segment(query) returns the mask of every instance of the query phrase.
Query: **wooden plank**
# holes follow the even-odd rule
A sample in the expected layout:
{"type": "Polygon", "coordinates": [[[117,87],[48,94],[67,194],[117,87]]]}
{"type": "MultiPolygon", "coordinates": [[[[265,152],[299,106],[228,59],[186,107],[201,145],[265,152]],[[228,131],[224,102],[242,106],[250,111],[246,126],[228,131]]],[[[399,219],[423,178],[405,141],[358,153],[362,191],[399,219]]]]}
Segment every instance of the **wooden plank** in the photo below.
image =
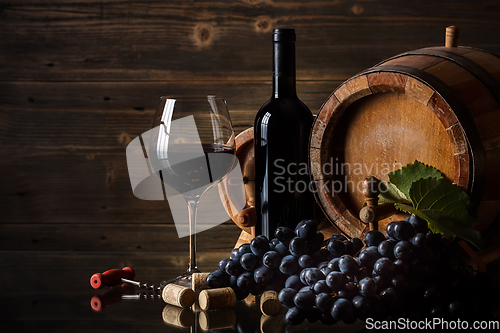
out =
{"type": "MultiPolygon", "coordinates": [[[[167,83],[163,82],[135,82],[121,83],[111,82],[57,83],[18,82],[0,84],[0,167],[1,171],[0,204],[0,220],[7,222],[56,223],[83,222],[101,223],[134,222],[141,220],[148,223],[171,223],[167,202],[150,202],[137,199],[133,196],[127,171],[125,151],[126,145],[134,138],[150,128],[158,99],[166,90],[180,95],[188,89],[192,93],[200,93],[214,90],[227,98],[236,134],[252,126],[256,111],[269,97],[271,89],[269,82],[248,82],[244,84],[233,85],[217,82],[209,82],[197,85],[167,83]]],[[[317,109],[339,82],[319,82],[299,82],[299,95],[313,109],[317,109]]]]}
{"type": "MultiPolygon", "coordinates": [[[[189,252],[189,237],[178,238],[175,226],[164,224],[150,224],[140,220],[135,223],[70,223],[20,224],[0,223],[0,252],[5,251],[93,251],[122,252],[189,252]]],[[[225,251],[229,254],[239,237],[241,230],[231,221],[197,234],[197,249],[202,252],[225,251]]]]}
{"type": "MultiPolygon", "coordinates": [[[[133,138],[150,129],[159,97],[167,92],[174,94],[198,94],[213,92],[226,98],[236,134],[253,126],[255,114],[260,107],[270,96],[271,88],[269,82],[248,82],[244,84],[231,85],[214,82],[196,85],[157,82],[99,83],[34,83],[18,82],[0,84],[0,143],[4,152],[12,158],[16,155],[22,156],[59,153],[82,154],[99,154],[104,152],[115,153],[126,146],[133,138]],[[26,146],[32,148],[27,151],[26,146]]],[[[298,89],[301,98],[315,114],[323,102],[339,82],[335,81],[321,81],[317,82],[299,82],[298,89]]]]}
{"type": "Polygon", "coordinates": [[[486,4],[477,5],[463,0],[455,6],[443,5],[443,11],[424,4],[397,4],[389,0],[354,4],[347,2],[314,2],[284,1],[268,3],[216,2],[189,2],[149,3],[145,5],[140,1],[104,1],[88,0],[73,2],[41,2],[21,1],[2,5],[2,13],[0,47],[3,51],[0,57],[0,63],[10,64],[0,68],[0,80],[36,80],[49,81],[98,80],[144,80],[197,81],[217,78],[226,81],[230,78],[253,78],[268,79],[271,67],[271,29],[280,26],[294,26],[298,30],[297,57],[298,78],[302,80],[320,79],[345,80],[357,72],[395,54],[425,46],[442,45],[445,25],[451,20],[463,29],[461,44],[484,48],[500,54],[499,36],[489,32],[499,30],[498,13],[486,4]],[[447,17],[441,17],[445,9],[447,17]],[[266,15],[261,15],[264,6],[266,15]]]}

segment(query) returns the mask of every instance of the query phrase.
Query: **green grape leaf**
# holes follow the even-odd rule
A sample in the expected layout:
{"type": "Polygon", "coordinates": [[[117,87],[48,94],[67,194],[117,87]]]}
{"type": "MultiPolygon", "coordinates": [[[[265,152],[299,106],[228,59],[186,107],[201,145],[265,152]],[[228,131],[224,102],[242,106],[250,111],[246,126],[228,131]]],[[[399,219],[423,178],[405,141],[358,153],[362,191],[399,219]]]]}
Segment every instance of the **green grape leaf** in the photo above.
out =
{"type": "Polygon", "coordinates": [[[414,182],[423,179],[431,178],[442,179],[443,177],[441,173],[438,170],[431,166],[428,166],[416,160],[413,164],[408,164],[400,169],[394,171],[388,174],[391,183],[392,183],[403,193],[408,197],[411,197],[409,192],[411,187],[414,182]]]}
{"type": "Polygon", "coordinates": [[[380,192],[379,197],[379,203],[400,203],[411,204],[411,200],[392,183],[381,181],[379,188],[380,192]]]}
{"type": "Polygon", "coordinates": [[[407,213],[414,214],[426,220],[433,232],[439,232],[448,237],[453,237],[458,236],[472,244],[480,250],[484,249],[483,248],[480,232],[470,229],[478,223],[478,220],[474,208],[469,199],[469,197],[463,189],[457,185],[446,181],[442,178],[438,179],[434,178],[427,178],[414,181],[409,190],[409,197],[414,207],[404,204],[396,203],[394,207],[407,213]]]}

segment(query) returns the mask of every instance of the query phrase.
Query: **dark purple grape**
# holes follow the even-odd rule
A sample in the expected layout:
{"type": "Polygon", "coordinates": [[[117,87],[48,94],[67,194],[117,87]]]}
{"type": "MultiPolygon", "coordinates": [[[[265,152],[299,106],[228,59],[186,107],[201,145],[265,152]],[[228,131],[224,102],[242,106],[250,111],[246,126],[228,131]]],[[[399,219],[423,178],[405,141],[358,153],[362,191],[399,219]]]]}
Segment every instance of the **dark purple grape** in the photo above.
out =
{"type": "Polygon", "coordinates": [[[341,272],[348,276],[356,276],[359,270],[359,266],[355,259],[353,259],[353,257],[349,255],[344,255],[340,258],[339,263],[339,267],[341,272]]]}
{"type": "Polygon", "coordinates": [[[299,275],[300,279],[300,280],[304,285],[308,285],[307,284],[305,277],[307,273],[310,268],[306,268],[302,270],[299,275]]]}
{"type": "Polygon", "coordinates": [[[341,290],[348,281],[346,276],[342,273],[341,272],[333,271],[327,276],[325,280],[327,284],[333,291],[337,292],[341,290]]]}
{"type": "Polygon", "coordinates": [[[285,315],[285,321],[287,325],[298,325],[302,323],[305,319],[306,318],[305,311],[297,307],[294,307],[289,309],[285,315]]]}
{"type": "Polygon", "coordinates": [[[460,318],[466,317],[468,312],[467,309],[467,305],[462,300],[458,300],[450,303],[449,302],[448,308],[449,312],[453,317],[460,318]]]}
{"type": "Polygon", "coordinates": [[[244,271],[238,260],[234,259],[236,260],[229,260],[226,265],[226,270],[225,268],[226,273],[232,276],[236,276],[240,275],[244,271]]]}
{"type": "Polygon", "coordinates": [[[318,294],[315,300],[316,306],[320,309],[324,311],[330,311],[335,299],[331,293],[327,292],[323,292],[318,294]]]}
{"type": "Polygon", "coordinates": [[[314,264],[313,258],[309,255],[302,255],[298,260],[299,266],[302,268],[308,268],[313,266],[314,264]]]}
{"type": "Polygon", "coordinates": [[[372,230],[368,232],[365,237],[365,242],[367,246],[378,246],[381,242],[385,240],[385,237],[380,231],[376,230],[372,230]]]}
{"type": "Polygon", "coordinates": [[[378,251],[382,257],[386,257],[392,259],[394,259],[394,253],[393,253],[396,242],[392,240],[383,240],[378,246],[378,251]]]}
{"type": "Polygon", "coordinates": [[[398,294],[397,293],[395,289],[391,287],[388,287],[380,292],[380,294],[379,294],[381,299],[389,304],[393,304],[397,299],[398,294]]]}
{"type": "Polygon", "coordinates": [[[252,240],[250,244],[252,253],[256,256],[260,258],[261,257],[267,252],[270,250],[270,246],[267,237],[263,236],[264,235],[260,235],[252,239],[252,240]]]}
{"type": "Polygon", "coordinates": [[[242,255],[240,259],[240,264],[242,268],[248,271],[253,271],[256,267],[258,262],[258,258],[252,253],[246,253],[242,255]]]}
{"type": "Polygon", "coordinates": [[[281,263],[279,269],[283,274],[291,275],[295,273],[295,272],[299,270],[299,265],[296,257],[295,257],[291,255],[286,255],[288,256],[283,257],[281,261],[281,263]]]}
{"type": "Polygon", "coordinates": [[[361,264],[361,266],[367,267],[371,269],[376,261],[380,258],[380,255],[378,251],[378,248],[374,246],[370,246],[372,247],[365,248],[360,252],[359,256],[359,260],[361,264]]]}
{"type": "Polygon", "coordinates": [[[328,261],[324,261],[319,263],[316,265],[316,269],[317,268],[321,270],[323,268],[328,266],[328,261]]]}
{"type": "Polygon", "coordinates": [[[237,287],[237,280],[239,276],[230,276],[230,280],[229,285],[231,287],[237,287]]]}
{"type": "Polygon", "coordinates": [[[363,248],[364,244],[362,240],[358,238],[354,237],[356,238],[352,238],[351,241],[353,244],[354,248],[354,252],[355,254],[361,250],[363,248]]]}
{"type": "Polygon", "coordinates": [[[340,258],[335,258],[328,262],[328,268],[329,268],[333,271],[340,271],[339,264],[340,258]]]}
{"type": "Polygon", "coordinates": [[[413,256],[413,244],[407,241],[399,241],[394,247],[394,255],[396,258],[404,261],[407,262],[411,260],[413,256]]]}
{"type": "Polygon", "coordinates": [[[241,256],[245,254],[246,253],[252,253],[251,248],[249,243],[247,243],[240,245],[240,247],[238,249],[239,255],[241,256]]]}
{"type": "Polygon", "coordinates": [[[330,293],[332,292],[331,288],[327,285],[325,280],[319,280],[313,285],[313,289],[317,295],[323,293],[330,293]]]}
{"type": "Polygon", "coordinates": [[[273,251],[269,251],[264,254],[262,261],[263,265],[269,268],[270,269],[275,269],[279,267],[281,262],[281,258],[277,252],[273,251]]]}
{"type": "Polygon", "coordinates": [[[353,297],[352,302],[354,308],[357,315],[360,319],[364,320],[369,317],[370,317],[373,312],[374,304],[373,298],[369,297],[365,297],[361,295],[356,295],[358,296],[353,297]]]}
{"type": "Polygon", "coordinates": [[[300,277],[297,275],[292,275],[288,277],[285,283],[285,287],[294,289],[298,291],[299,290],[305,286],[305,284],[300,281],[300,277]]]}
{"type": "Polygon", "coordinates": [[[297,294],[297,290],[290,288],[284,288],[279,292],[278,297],[279,300],[282,305],[288,308],[292,308],[295,307],[294,298],[297,294]]]}
{"type": "Polygon", "coordinates": [[[411,242],[415,247],[420,248],[425,248],[427,245],[427,238],[425,234],[421,233],[417,233],[411,240],[411,242]]]}
{"type": "Polygon", "coordinates": [[[405,221],[396,221],[394,225],[393,236],[390,236],[393,238],[400,241],[406,241],[410,239],[414,234],[415,232],[412,226],[409,222],[405,221]]]}
{"type": "Polygon", "coordinates": [[[401,260],[395,260],[394,263],[394,274],[396,275],[400,275],[404,276],[408,275],[409,271],[408,265],[405,262],[401,260]]]}
{"type": "Polygon", "coordinates": [[[224,258],[219,261],[218,266],[219,270],[225,272],[225,269],[228,261],[232,259],[229,258],[224,258]]]}
{"type": "Polygon", "coordinates": [[[330,239],[333,240],[339,240],[343,242],[343,241],[348,240],[344,235],[340,234],[336,234],[332,235],[330,239]]]}
{"type": "Polygon", "coordinates": [[[243,290],[236,286],[232,288],[235,294],[235,298],[238,300],[242,300],[249,296],[249,290],[243,290]]]}
{"type": "Polygon", "coordinates": [[[347,241],[343,241],[346,250],[346,254],[349,255],[353,256],[355,252],[354,251],[354,244],[349,240],[345,240],[347,241]]]}
{"type": "Polygon", "coordinates": [[[276,251],[280,256],[282,258],[290,254],[288,249],[288,245],[283,244],[285,243],[280,242],[275,246],[274,251],[276,251]]]}
{"type": "Polygon", "coordinates": [[[266,285],[268,284],[273,277],[273,270],[270,269],[265,266],[261,266],[254,270],[254,279],[257,284],[266,285]]]}
{"type": "Polygon", "coordinates": [[[375,262],[373,270],[375,274],[384,278],[390,278],[393,274],[395,269],[393,261],[386,257],[382,257],[375,262]]]}
{"type": "Polygon", "coordinates": [[[273,238],[270,242],[270,244],[274,245],[274,246],[278,244],[279,242],[280,241],[276,238],[273,238]]]}
{"type": "Polygon", "coordinates": [[[437,305],[432,307],[429,309],[429,316],[432,318],[443,318],[445,314],[445,312],[442,306],[441,305],[437,305]]]}
{"type": "Polygon", "coordinates": [[[332,317],[336,319],[337,320],[342,320],[349,319],[353,316],[354,312],[354,308],[351,302],[351,301],[348,300],[344,298],[338,298],[334,303],[332,307],[331,312],[332,317]]]}
{"type": "Polygon", "coordinates": [[[386,233],[388,237],[395,239],[394,234],[394,230],[396,223],[396,221],[394,221],[390,223],[386,226],[386,233]]]}
{"type": "Polygon", "coordinates": [[[335,257],[339,257],[345,254],[346,254],[346,247],[343,241],[339,240],[330,240],[327,245],[327,250],[335,257]]]}
{"type": "Polygon", "coordinates": [[[213,288],[221,288],[228,287],[230,282],[230,276],[226,273],[222,271],[218,270],[209,274],[206,279],[206,283],[208,287],[213,288]]]}
{"type": "Polygon", "coordinates": [[[338,296],[343,298],[350,299],[351,299],[359,293],[359,289],[354,282],[347,282],[338,293],[338,296]]]}
{"type": "Polygon", "coordinates": [[[323,274],[325,277],[330,273],[333,271],[334,270],[332,270],[327,266],[320,268],[320,270],[323,274]]]}
{"type": "Polygon", "coordinates": [[[247,271],[239,275],[237,279],[237,286],[242,290],[250,290],[253,285],[255,284],[254,275],[252,272],[247,271]]]}
{"type": "Polygon", "coordinates": [[[373,278],[377,285],[377,291],[379,291],[379,292],[391,286],[391,280],[377,275],[373,275],[375,276],[373,278]]]}
{"type": "Polygon", "coordinates": [[[281,226],[276,229],[274,234],[277,239],[282,243],[287,246],[292,238],[296,237],[296,236],[295,232],[291,229],[287,227],[281,226]]]}
{"type": "Polygon", "coordinates": [[[312,255],[316,264],[325,261],[329,261],[334,258],[333,257],[331,253],[325,248],[321,248],[320,250],[316,252],[312,255]]]}
{"type": "Polygon", "coordinates": [[[290,241],[289,246],[289,251],[294,257],[298,258],[303,255],[308,253],[308,248],[307,243],[305,240],[298,237],[295,237],[290,241]]]}
{"type": "Polygon", "coordinates": [[[405,291],[408,285],[408,283],[404,277],[400,275],[397,275],[392,278],[391,283],[394,289],[400,293],[405,291]]]}
{"type": "Polygon", "coordinates": [[[377,285],[374,279],[370,278],[364,278],[359,281],[359,291],[362,296],[369,297],[374,296],[377,290],[377,285]]]}
{"type": "Polygon", "coordinates": [[[412,226],[416,233],[424,233],[425,235],[428,231],[428,222],[412,214],[410,217],[405,218],[405,221],[408,221],[412,226]]]}
{"type": "Polygon", "coordinates": [[[307,285],[311,286],[315,284],[317,282],[325,279],[325,276],[324,275],[318,268],[312,267],[313,268],[309,268],[305,274],[305,280],[307,285]]]}
{"type": "Polygon", "coordinates": [[[308,245],[309,251],[310,253],[314,253],[320,250],[323,244],[324,239],[324,235],[320,232],[316,232],[314,236],[310,239],[308,241],[308,245]]]}
{"type": "Polygon", "coordinates": [[[358,272],[358,279],[362,279],[366,277],[370,277],[372,276],[372,272],[369,268],[365,267],[360,267],[359,271],[358,272]]]}
{"type": "Polygon", "coordinates": [[[300,222],[295,229],[297,236],[304,240],[308,240],[312,239],[315,235],[317,231],[317,223],[313,220],[305,220],[301,222],[300,222]]]}
{"type": "Polygon", "coordinates": [[[239,251],[238,249],[233,249],[230,254],[230,257],[232,260],[239,261],[240,256],[239,251]]]}
{"type": "Polygon", "coordinates": [[[443,245],[443,238],[441,234],[435,234],[431,231],[428,231],[426,235],[428,246],[434,249],[441,249],[443,245]]]}
{"type": "Polygon", "coordinates": [[[315,305],[315,299],[316,295],[312,289],[307,289],[303,288],[295,295],[294,300],[294,302],[296,306],[302,309],[307,310],[311,308],[315,305]]]}
{"type": "Polygon", "coordinates": [[[424,301],[428,303],[429,304],[433,304],[438,302],[442,298],[442,294],[440,288],[437,286],[431,286],[424,291],[423,297],[424,301]]]}

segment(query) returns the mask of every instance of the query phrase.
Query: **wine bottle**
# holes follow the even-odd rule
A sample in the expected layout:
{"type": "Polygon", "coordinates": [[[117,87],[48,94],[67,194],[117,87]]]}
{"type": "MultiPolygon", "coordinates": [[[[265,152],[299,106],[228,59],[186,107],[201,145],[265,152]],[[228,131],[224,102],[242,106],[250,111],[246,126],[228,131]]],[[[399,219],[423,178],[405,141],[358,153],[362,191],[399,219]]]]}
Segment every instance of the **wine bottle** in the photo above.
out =
{"type": "Polygon", "coordinates": [[[280,226],[286,226],[293,229],[302,219],[312,219],[314,210],[314,199],[310,186],[310,181],[308,161],[308,143],[313,120],[312,112],[296,95],[295,45],[295,29],[273,29],[273,93],[271,98],[261,107],[256,116],[254,125],[255,145],[256,220],[256,235],[264,235],[271,239],[276,228],[280,226]]]}

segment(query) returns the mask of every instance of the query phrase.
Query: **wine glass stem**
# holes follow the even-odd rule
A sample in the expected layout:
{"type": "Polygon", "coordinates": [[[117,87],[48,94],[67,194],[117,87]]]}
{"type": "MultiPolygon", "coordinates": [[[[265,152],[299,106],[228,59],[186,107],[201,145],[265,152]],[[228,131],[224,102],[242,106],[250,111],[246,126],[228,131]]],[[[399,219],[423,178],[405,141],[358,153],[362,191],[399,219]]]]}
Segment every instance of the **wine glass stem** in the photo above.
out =
{"type": "Polygon", "coordinates": [[[196,223],[197,209],[198,201],[192,200],[191,199],[188,203],[189,225],[189,230],[190,238],[189,243],[190,251],[189,255],[190,259],[189,265],[188,272],[197,271],[196,250],[196,223]]]}

